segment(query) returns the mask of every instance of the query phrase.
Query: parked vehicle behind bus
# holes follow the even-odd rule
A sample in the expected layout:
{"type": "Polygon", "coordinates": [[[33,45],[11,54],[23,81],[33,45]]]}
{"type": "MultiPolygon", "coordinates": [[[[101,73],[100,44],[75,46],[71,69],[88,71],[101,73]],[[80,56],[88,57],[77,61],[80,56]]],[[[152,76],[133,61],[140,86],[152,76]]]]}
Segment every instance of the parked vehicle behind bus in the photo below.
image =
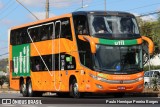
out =
{"type": "Polygon", "coordinates": [[[146,88],[151,87],[153,87],[154,83],[153,85],[153,79],[157,79],[157,85],[160,85],[160,70],[152,70],[148,71],[145,71],[144,76],[144,84],[146,88]]]}

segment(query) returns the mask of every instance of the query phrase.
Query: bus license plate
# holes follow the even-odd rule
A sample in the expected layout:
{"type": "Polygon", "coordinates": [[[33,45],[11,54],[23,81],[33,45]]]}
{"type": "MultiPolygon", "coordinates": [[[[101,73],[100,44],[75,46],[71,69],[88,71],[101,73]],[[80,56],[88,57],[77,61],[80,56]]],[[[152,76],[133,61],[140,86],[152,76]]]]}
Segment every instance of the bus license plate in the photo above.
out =
{"type": "Polygon", "coordinates": [[[117,89],[120,90],[125,90],[127,88],[124,86],[118,86],[117,89]]]}

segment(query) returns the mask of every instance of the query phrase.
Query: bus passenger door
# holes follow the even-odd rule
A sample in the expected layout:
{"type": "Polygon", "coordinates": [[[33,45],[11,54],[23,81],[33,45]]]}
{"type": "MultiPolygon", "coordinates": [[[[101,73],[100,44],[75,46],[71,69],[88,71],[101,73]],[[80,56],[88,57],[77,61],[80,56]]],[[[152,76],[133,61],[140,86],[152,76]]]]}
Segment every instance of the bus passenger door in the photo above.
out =
{"type": "Polygon", "coordinates": [[[89,33],[89,29],[88,25],[87,16],[83,15],[75,15],[73,18],[74,22],[75,32],[76,39],[78,51],[80,63],[82,63],[79,65],[81,65],[78,69],[82,70],[80,72],[80,76],[81,74],[80,78],[83,84],[82,83],[81,90],[88,90],[89,84],[88,80],[89,76],[88,75],[92,68],[93,68],[92,63],[93,63],[92,58],[91,47],[89,41],[86,41],[88,40],[84,39],[84,37],[86,38],[90,38],[89,33]]]}

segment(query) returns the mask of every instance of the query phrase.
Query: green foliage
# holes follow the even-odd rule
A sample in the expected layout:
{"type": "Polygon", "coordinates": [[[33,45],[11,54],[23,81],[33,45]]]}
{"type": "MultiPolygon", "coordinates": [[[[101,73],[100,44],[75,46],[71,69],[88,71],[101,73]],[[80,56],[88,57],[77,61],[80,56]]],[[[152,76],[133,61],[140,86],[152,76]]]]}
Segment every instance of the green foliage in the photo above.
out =
{"type": "Polygon", "coordinates": [[[1,88],[4,83],[5,81],[4,78],[6,77],[2,76],[0,78],[0,84],[1,88]]]}
{"type": "Polygon", "coordinates": [[[153,40],[155,47],[154,55],[159,54],[160,52],[160,38],[159,40],[160,36],[160,29],[159,31],[160,27],[159,24],[160,26],[160,18],[159,16],[159,20],[155,21],[149,21],[151,22],[143,21],[141,18],[137,18],[138,23],[140,27],[141,36],[142,35],[146,36],[153,40]]]}
{"type": "MultiPolygon", "coordinates": [[[[160,65],[158,66],[150,66],[150,70],[153,70],[160,69],[160,65]]],[[[144,66],[144,71],[149,71],[149,66],[144,66]]]]}
{"type": "Polygon", "coordinates": [[[0,62],[0,71],[2,71],[6,72],[6,68],[8,64],[8,59],[7,58],[5,59],[1,59],[0,62]]]}
{"type": "Polygon", "coordinates": [[[153,91],[158,91],[158,79],[159,78],[155,77],[152,79],[153,87],[153,91]]]}

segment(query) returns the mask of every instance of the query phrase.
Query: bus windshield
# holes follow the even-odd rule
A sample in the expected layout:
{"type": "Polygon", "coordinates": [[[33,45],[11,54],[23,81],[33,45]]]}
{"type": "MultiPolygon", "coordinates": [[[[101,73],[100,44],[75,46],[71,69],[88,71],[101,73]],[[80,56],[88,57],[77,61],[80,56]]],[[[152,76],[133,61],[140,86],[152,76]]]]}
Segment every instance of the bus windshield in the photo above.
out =
{"type": "Polygon", "coordinates": [[[96,44],[97,51],[95,56],[96,62],[96,67],[101,70],[104,71],[110,71],[116,73],[131,73],[140,71],[142,68],[142,47],[140,45],[127,47],[123,46],[124,47],[114,46],[97,45],[96,44]]]}
{"type": "Polygon", "coordinates": [[[137,36],[139,37],[140,35],[137,23],[135,18],[133,17],[114,16],[97,15],[91,15],[90,18],[91,35],[99,37],[103,36],[105,38],[106,36],[106,38],[110,37],[115,38],[124,38],[137,37],[137,36]]]}

